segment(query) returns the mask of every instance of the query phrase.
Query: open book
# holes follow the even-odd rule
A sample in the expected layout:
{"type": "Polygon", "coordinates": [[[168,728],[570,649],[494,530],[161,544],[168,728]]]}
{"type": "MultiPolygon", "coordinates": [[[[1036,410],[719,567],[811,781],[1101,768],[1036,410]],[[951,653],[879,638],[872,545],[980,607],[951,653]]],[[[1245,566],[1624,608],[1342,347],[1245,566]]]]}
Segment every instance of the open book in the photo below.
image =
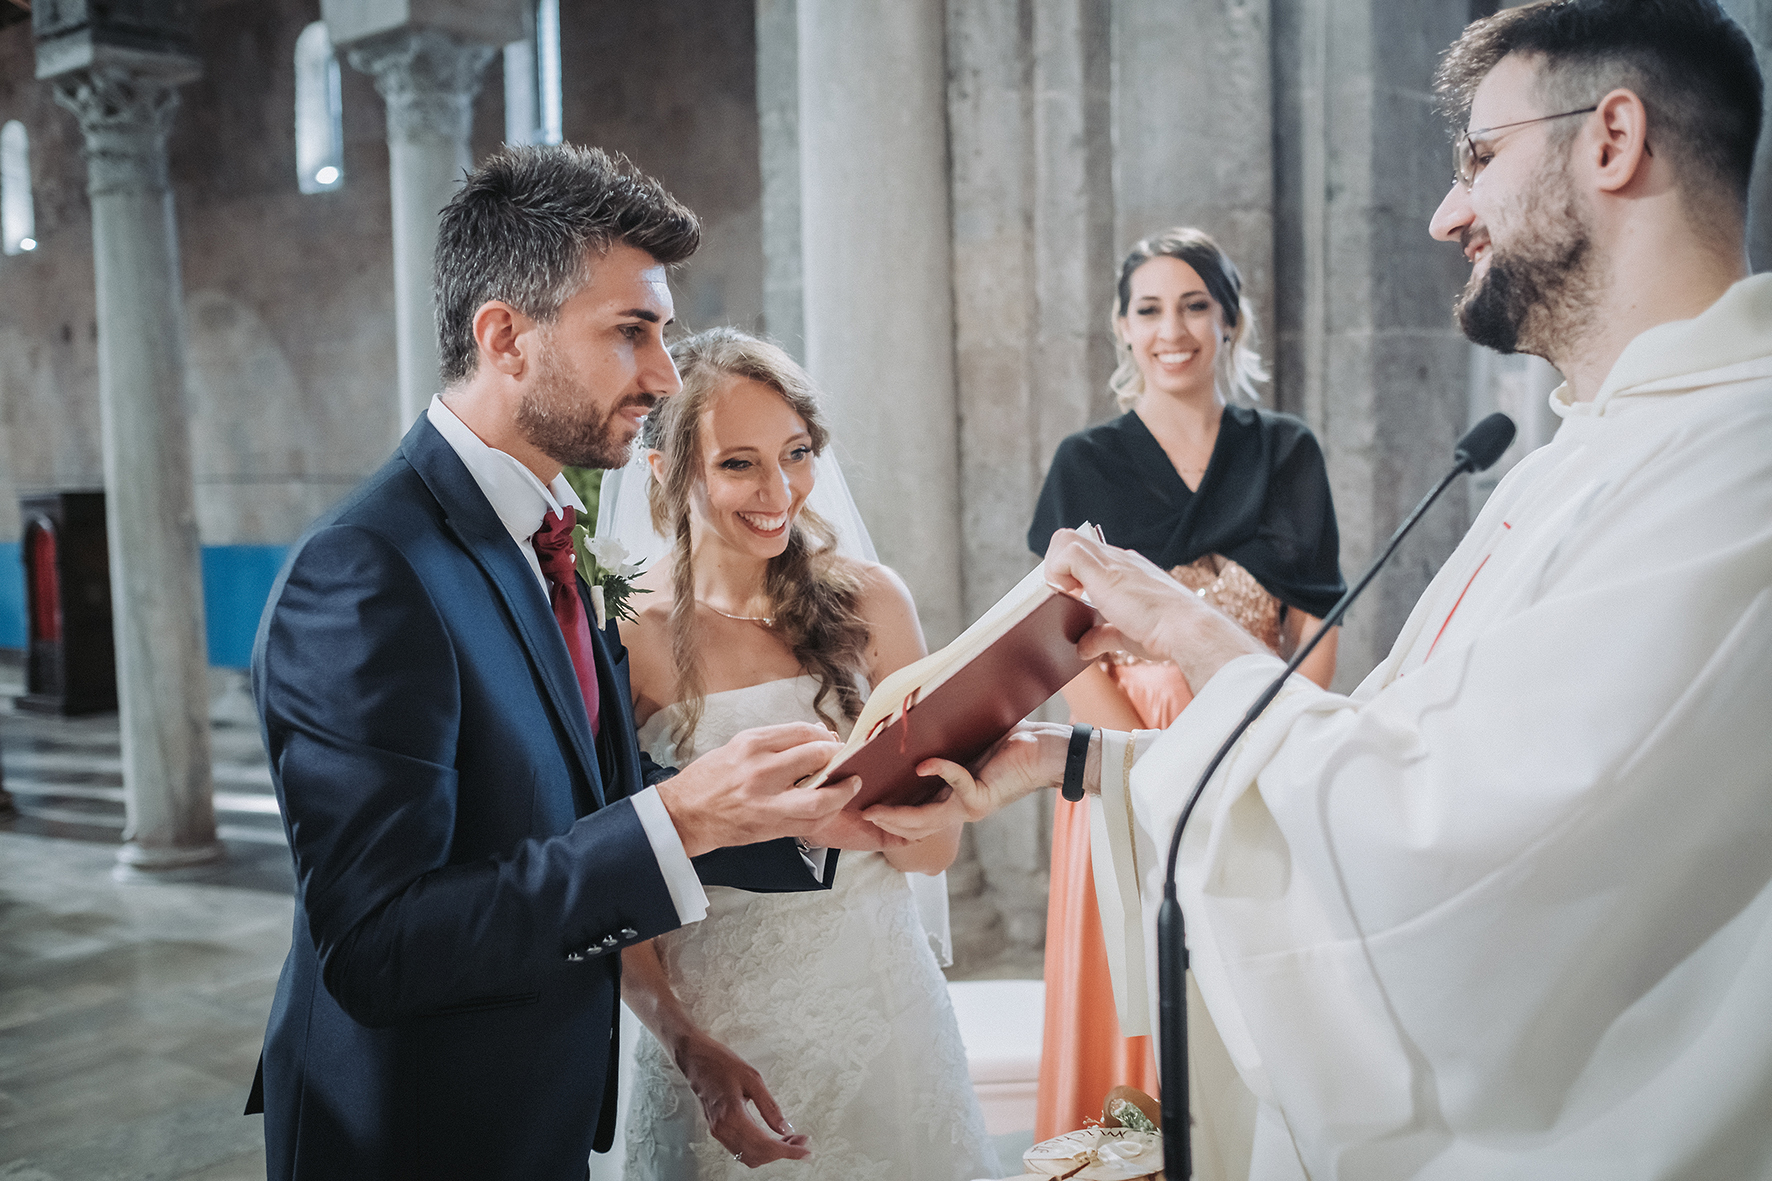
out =
{"type": "Polygon", "coordinates": [[[847,744],[815,782],[820,783],[860,775],[864,785],[848,808],[861,809],[877,803],[921,804],[946,785],[942,779],[917,776],[915,766],[931,756],[969,765],[1088,665],[1076,652],[1077,640],[1100,620],[1092,606],[1050,588],[1038,566],[949,645],[886,677],[875,687],[858,718],[847,744]]]}

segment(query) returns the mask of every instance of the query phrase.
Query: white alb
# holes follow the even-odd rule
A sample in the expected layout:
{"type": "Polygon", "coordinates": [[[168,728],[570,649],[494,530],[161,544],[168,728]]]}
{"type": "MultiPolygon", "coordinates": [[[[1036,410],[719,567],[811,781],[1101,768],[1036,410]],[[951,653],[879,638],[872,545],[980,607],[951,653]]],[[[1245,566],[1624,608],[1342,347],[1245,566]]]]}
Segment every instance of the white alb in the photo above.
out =
{"type": "MultiPolygon", "coordinates": [[[[1532,1181],[1772,1178],[1772,275],[1742,280],[1701,316],[1648,329],[1627,347],[1592,403],[1551,396],[1563,423],[1555,438],[1510,471],[1409,617],[1390,656],[1348,697],[1295,679],[1241,742],[1202,799],[1183,844],[1179,884],[1194,969],[1210,1018],[1193,1032],[1224,1066],[1219,1085],[1197,1089],[1202,1175],[1263,1181],[1505,1178],[1532,1181]]],[[[1224,666],[1166,733],[1137,735],[1133,772],[1104,781],[1104,832],[1117,864],[1098,877],[1110,935],[1118,933],[1154,1002],[1154,959],[1112,911],[1123,904],[1153,932],[1165,848],[1183,797],[1214,749],[1280,664],[1248,656],[1224,666]]]]}

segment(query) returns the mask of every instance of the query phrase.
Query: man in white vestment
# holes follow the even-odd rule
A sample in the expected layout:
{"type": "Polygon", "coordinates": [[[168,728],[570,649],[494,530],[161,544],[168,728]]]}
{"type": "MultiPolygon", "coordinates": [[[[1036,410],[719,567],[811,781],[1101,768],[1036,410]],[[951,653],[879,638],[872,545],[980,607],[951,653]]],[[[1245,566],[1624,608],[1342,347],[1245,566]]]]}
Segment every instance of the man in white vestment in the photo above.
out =
{"type": "MultiPolygon", "coordinates": [[[[1195,1147],[1202,1174],[1277,1179],[1483,1178],[1731,1181],[1772,1176],[1772,275],[1748,277],[1743,224],[1763,91],[1749,42],[1712,0],[1558,0],[1505,11],[1468,29],[1441,66],[1441,89],[1461,124],[1457,177],[1430,226],[1435,238],[1459,242],[1474,268],[1456,315],[1473,341],[1548,358],[1568,379],[1551,397],[1561,430],[1508,474],[1409,617],[1389,657],[1348,697],[1294,678],[1231,753],[1190,820],[1178,871],[1192,967],[1210,1022],[1195,1009],[1195,1147]],[[1223,1080],[1212,1081],[1210,1053],[1227,1054],[1223,1080]]],[[[1101,793],[1097,880],[1123,1005],[1155,1012],[1154,923],[1168,841],[1186,795],[1219,745],[1282,665],[1226,620],[1137,556],[1061,530],[1046,560],[1054,584],[1087,592],[1109,622],[1080,644],[1086,655],[1115,648],[1178,662],[1197,695],[1167,732],[1097,735],[1086,778],[1101,793]]],[[[867,814],[907,836],[961,814],[973,819],[1061,776],[1069,727],[1025,725],[973,778],[944,763],[954,793],[942,805],[867,814]]]]}

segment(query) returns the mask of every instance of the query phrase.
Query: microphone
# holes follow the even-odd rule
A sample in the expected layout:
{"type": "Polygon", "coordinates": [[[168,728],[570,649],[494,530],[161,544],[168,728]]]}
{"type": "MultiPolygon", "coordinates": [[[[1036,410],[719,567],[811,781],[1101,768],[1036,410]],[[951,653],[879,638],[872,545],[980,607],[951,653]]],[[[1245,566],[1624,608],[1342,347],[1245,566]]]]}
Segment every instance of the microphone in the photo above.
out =
{"type": "Polygon", "coordinates": [[[1497,461],[1515,438],[1515,424],[1507,415],[1499,412],[1488,416],[1467,432],[1456,445],[1454,457],[1459,466],[1454,475],[1461,471],[1474,473],[1484,471],[1497,461]]]}
{"type": "Polygon", "coordinates": [[[1183,914],[1176,894],[1176,870],[1183,829],[1209,781],[1237,741],[1279,693],[1285,683],[1377,574],[1425,512],[1459,475],[1487,470],[1505,452],[1515,436],[1515,424],[1504,414],[1494,412],[1472,428],[1456,443],[1453,467],[1394,532],[1383,551],[1329,612],[1316,632],[1260,696],[1219,748],[1195,785],[1180,814],[1168,851],[1164,893],[1158,916],[1159,1033],[1160,1077],[1165,1176],[1183,1181],[1191,1177],[1191,1121],[1187,1085],[1187,1046],[1185,974],[1188,965],[1183,914]]]}

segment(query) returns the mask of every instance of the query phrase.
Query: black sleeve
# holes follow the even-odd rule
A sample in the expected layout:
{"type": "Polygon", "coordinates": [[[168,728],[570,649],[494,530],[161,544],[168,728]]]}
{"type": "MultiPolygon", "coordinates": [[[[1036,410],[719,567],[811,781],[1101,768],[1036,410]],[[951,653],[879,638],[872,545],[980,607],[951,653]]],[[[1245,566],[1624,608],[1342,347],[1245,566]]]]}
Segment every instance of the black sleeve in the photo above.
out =
{"type": "Polygon", "coordinates": [[[1036,504],[1033,519],[1027,534],[1027,546],[1036,557],[1044,559],[1053,534],[1061,528],[1073,528],[1092,516],[1078,497],[1092,482],[1078,479],[1079,468],[1078,443],[1073,437],[1062,442],[1055,453],[1036,504]]]}
{"type": "Polygon", "coordinates": [[[814,875],[794,838],[781,838],[756,844],[718,849],[691,860],[702,884],[725,886],[761,893],[783,893],[829,888],[834,880],[839,850],[827,850],[823,878],[814,875]]]}
{"type": "Polygon", "coordinates": [[[643,784],[647,787],[652,787],[678,774],[678,769],[656,763],[647,752],[642,751],[640,756],[641,762],[643,784]]]}
{"type": "Polygon", "coordinates": [[[1299,422],[1293,435],[1276,448],[1259,527],[1261,537],[1274,554],[1277,568],[1286,572],[1268,589],[1290,606],[1321,618],[1334,606],[1346,589],[1339,565],[1339,538],[1336,517],[1323,454],[1315,436],[1299,422]]]}

